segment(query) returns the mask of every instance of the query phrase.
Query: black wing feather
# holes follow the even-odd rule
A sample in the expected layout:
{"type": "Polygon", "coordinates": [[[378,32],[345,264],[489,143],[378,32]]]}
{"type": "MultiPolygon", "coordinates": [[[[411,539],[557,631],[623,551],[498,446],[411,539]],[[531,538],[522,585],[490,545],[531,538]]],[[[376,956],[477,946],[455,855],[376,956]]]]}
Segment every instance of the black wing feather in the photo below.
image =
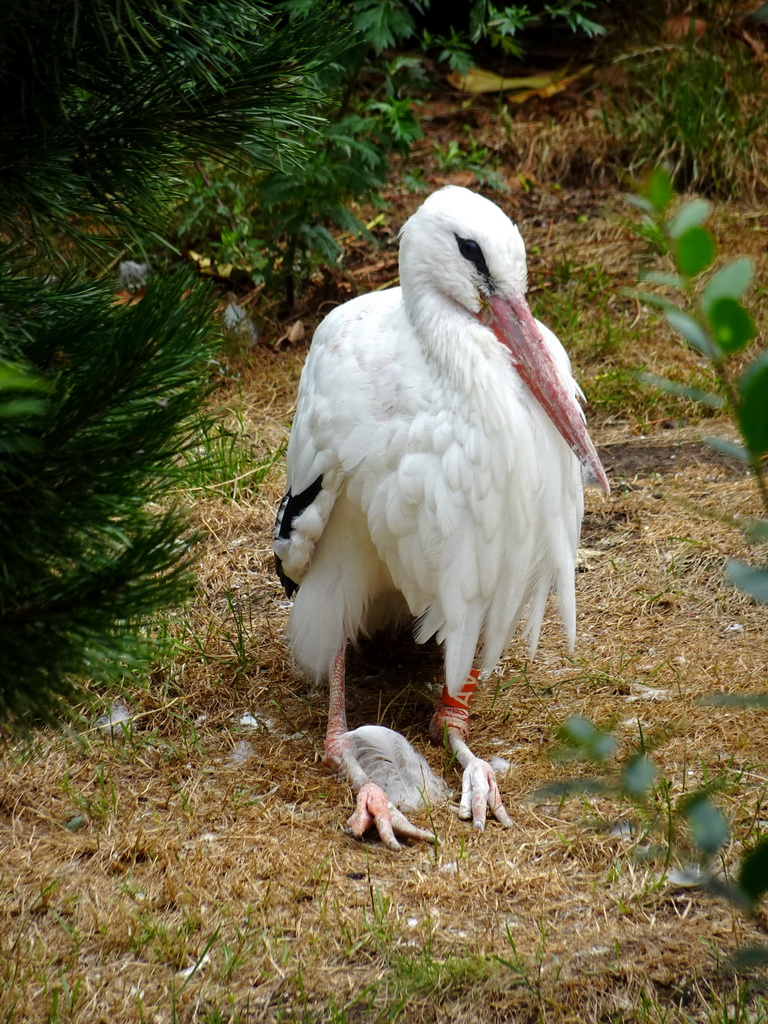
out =
{"type": "MultiPolygon", "coordinates": [[[[275,526],[275,535],[280,539],[289,539],[292,531],[294,521],[299,516],[312,504],[321,490],[323,477],[321,475],[303,491],[294,496],[289,489],[283,497],[277,514],[275,526]]],[[[275,554],[275,566],[278,577],[285,590],[287,596],[291,598],[298,588],[298,584],[283,572],[281,560],[275,554]]]]}

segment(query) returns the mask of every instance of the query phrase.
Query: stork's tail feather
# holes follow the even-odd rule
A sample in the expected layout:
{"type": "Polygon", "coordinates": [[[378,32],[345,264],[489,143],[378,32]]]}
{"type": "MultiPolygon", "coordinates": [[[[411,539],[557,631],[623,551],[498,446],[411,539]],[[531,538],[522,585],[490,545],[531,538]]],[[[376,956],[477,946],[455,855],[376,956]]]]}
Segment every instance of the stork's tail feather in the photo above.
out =
{"type": "Polygon", "coordinates": [[[288,598],[292,598],[298,588],[298,584],[285,574],[282,567],[282,562],[279,557],[275,554],[274,559],[275,570],[280,582],[283,587],[288,598]]]}
{"type": "Polygon", "coordinates": [[[448,799],[449,792],[445,782],[434,773],[424,759],[401,734],[381,726],[364,726],[348,733],[346,739],[350,742],[352,754],[368,777],[383,789],[393,804],[406,812],[444,802],[448,799]]]}

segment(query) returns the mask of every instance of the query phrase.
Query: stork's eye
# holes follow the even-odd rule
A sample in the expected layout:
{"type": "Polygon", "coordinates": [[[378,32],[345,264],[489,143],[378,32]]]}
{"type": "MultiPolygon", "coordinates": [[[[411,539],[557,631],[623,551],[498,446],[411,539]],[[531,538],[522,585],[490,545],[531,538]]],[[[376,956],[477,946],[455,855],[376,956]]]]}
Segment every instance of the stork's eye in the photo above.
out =
{"type": "Polygon", "coordinates": [[[481,261],[485,263],[482,251],[478,243],[471,239],[457,239],[461,255],[468,260],[477,266],[481,261]]]}
{"type": "Polygon", "coordinates": [[[471,239],[465,239],[455,236],[458,246],[460,252],[463,257],[472,263],[488,284],[490,287],[491,283],[490,273],[481,248],[475,240],[471,239]]]}

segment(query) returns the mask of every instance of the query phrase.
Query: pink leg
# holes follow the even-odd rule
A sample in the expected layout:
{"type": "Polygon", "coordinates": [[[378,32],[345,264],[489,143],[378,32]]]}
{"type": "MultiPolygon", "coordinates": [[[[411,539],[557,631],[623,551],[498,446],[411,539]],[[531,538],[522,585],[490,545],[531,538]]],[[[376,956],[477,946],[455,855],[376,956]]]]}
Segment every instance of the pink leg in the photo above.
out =
{"type": "Polygon", "coordinates": [[[348,730],[345,707],[345,648],[341,647],[333,663],[329,679],[329,709],[326,736],[324,762],[331,770],[336,771],[342,766],[343,760],[339,749],[342,745],[342,739],[348,730]]]}
{"type": "Polygon", "coordinates": [[[469,727],[469,704],[479,676],[479,670],[472,669],[468,678],[457,695],[453,697],[444,685],[441,697],[430,723],[430,734],[434,742],[446,744],[448,749],[464,769],[462,785],[462,795],[459,807],[459,817],[465,820],[472,820],[476,829],[484,830],[488,809],[502,825],[510,826],[512,822],[503,805],[494,771],[487,762],[475,756],[466,743],[469,727]]]}
{"type": "Polygon", "coordinates": [[[432,833],[412,825],[400,811],[393,806],[384,790],[368,778],[350,749],[345,708],[345,650],[342,646],[334,660],[329,679],[330,690],[329,711],[325,745],[324,764],[335,772],[345,772],[357,794],[355,811],[348,820],[347,826],[356,838],[361,838],[368,828],[375,826],[384,845],[395,852],[401,848],[395,834],[411,839],[433,841],[434,837],[432,833]]]}

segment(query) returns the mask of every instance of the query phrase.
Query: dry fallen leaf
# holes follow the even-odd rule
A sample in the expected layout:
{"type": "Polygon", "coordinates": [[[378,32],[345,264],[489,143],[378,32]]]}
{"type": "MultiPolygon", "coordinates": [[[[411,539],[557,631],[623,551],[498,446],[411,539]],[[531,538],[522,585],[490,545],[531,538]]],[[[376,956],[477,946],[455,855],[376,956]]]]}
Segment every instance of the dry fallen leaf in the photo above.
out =
{"type": "Polygon", "coordinates": [[[523,89],[540,88],[550,83],[556,75],[545,74],[541,75],[507,78],[480,68],[471,68],[466,75],[462,75],[457,72],[453,72],[447,76],[448,82],[460,91],[471,93],[480,93],[504,91],[514,89],[523,89]]]}
{"type": "Polygon", "coordinates": [[[474,171],[470,170],[454,171],[444,175],[436,175],[432,177],[433,182],[440,186],[446,186],[451,185],[465,187],[471,187],[476,181],[476,175],[474,171]]]}
{"type": "Polygon", "coordinates": [[[291,345],[297,344],[304,340],[306,333],[306,328],[302,320],[297,320],[288,326],[284,332],[275,343],[275,348],[279,347],[284,343],[291,345]]]}
{"type": "Polygon", "coordinates": [[[695,39],[701,39],[708,29],[708,23],[702,18],[693,18],[689,15],[672,16],[666,20],[662,28],[662,37],[668,39],[677,41],[687,39],[692,34],[695,39]]]}
{"type": "Polygon", "coordinates": [[[134,291],[126,289],[120,289],[116,291],[113,300],[113,304],[118,305],[133,305],[138,303],[144,296],[146,292],[146,285],[134,291]]]}
{"type": "Polygon", "coordinates": [[[545,97],[564,90],[567,86],[591,70],[591,66],[586,66],[574,74],[566,75],[565,69],[545,74],[506,78],[480,68],[472,68],[464,75],[454,72],[447,76],[448,82],[460,91],[475,94],[494,92],[519,90],[519,98],[515,96],[509,98],[516,102],[522,102],[530,96],[540,96],[545,97]]]}
{"type": "Polygon", "coordinates": [[[306,334],[306,330],[303,321],[299,320],[289,326],[286,333],[286,339],[291,344],[295,344],[303,340],[306,334]]]}
{"type": "Polygon", "coordinates": [[[521,104],[534,97],[545,98],[564,91],[572,84],[578,80],[591,70],[591,66],[587,66],[577,73],[554,80],[548,84],[541,87],[514,93],[507,97],[508,101],[517,104],[521,104]]]}
{"type": "Polygon", "coordinates": [[[608,552],[592,547],[580,546],[577,551],[576,565],[578,570],[583,571],[588,571],[594,568],[598,560],[605,557],[608,552]]]}
{"type": "Polygon", "coordinates": [[[626,698],[627,701],[646,700],[658,701],[672,698],[672,691],[667,688],[654,688],[638,682],[630,682],[630,695],[626,698]]]}

